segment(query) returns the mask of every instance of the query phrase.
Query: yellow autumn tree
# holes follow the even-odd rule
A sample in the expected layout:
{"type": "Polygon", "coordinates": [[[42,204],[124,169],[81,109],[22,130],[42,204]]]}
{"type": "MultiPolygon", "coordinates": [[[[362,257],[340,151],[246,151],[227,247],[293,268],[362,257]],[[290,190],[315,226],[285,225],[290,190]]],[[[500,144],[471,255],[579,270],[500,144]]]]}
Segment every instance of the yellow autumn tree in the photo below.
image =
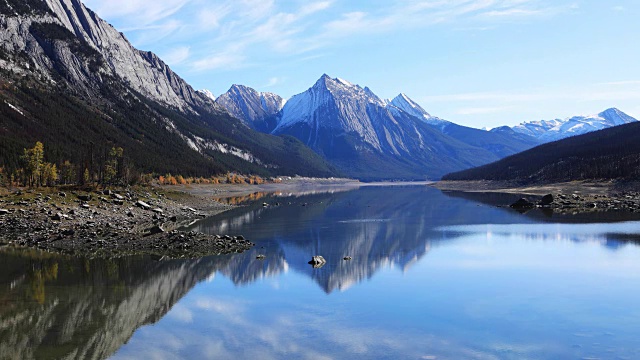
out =
{"type": "Polygon", "coordinates": [[[41,174],[44,161],[44,144],[38,141],[33,148],[28,149],[24,149],[24,152],[22,158],[24,165],[26,180],[28,186],[37,186],[41,185],[41,174]]]}

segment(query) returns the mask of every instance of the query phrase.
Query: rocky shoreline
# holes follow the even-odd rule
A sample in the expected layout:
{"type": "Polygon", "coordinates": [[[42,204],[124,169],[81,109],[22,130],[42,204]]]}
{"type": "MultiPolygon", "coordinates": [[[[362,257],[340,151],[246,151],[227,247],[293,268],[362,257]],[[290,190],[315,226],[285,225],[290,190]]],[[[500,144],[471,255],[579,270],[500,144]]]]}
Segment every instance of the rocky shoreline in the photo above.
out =
{"type": "Polygon", "coordinates": [[[499,193],[520,195],[521,199],[512,204],[503,204],[502,206],[524,211],[535,208],[551,209],[558,213],[573,213],[615,211],[640,212],[640,187],[640,183],[635,182],[597,181],[578,181],[562,183],[531,185],[521,185],[513,183],[494,181],[441,181],[429,185],[444,191],[459,191],[473,193],[499,193]]]}
{"type": "Polygon", "coordinates": [[[155,188],[138,188],[134,189],[99,190],[85,191],[80,190],[58,191],[51,189],[17,191],[0,194],[0,246],[17,246],[38,248],[42,250],[87,257],[112,257],[137,254],[151,254],[159,257],[180,258],[191,258],[217,254],[239,253],[249,249],[255,245],[240,235],[210,235],[193,232],[184,232],[179,229],[197,220],[234,208],[203,197],[155,188]]]}
{"type": "Polygon", "coordinates": [[[561,193],[553,194],[548,194],[537,200],[531,200],[531,198],[524,197],[508,206],[518,210],[525,210],[535,208],[547,208],[552,209],[557,212],[580,212],[603,211],[617,211],[640,212],[640,192],[627,191],[629,192],[606,194],[565,194],[561,193]]]}

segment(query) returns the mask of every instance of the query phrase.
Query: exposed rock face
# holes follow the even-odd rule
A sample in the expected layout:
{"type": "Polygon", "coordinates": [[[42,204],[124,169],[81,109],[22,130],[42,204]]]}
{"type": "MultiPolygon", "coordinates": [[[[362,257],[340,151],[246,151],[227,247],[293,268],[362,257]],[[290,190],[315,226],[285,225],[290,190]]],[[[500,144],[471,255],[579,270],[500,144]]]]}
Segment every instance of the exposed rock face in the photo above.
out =
{"type": "Polygon", "coordinates": [[[21,65],[29,70],[34,67],[43,75],[49,77],[52,69],[63,70],[68,80],[77,88],[90,95],[92,90],[114,77],[123,80],[134,90],[151,99],[184,111],[191,111],[190,107],[199,107],[206,106],[212,109],[216,108],[212,101],[198,93],[174,72],[153,53],[136,50],[122,34],[83,5],[80,0],[32,0],[26,5],[38,10],[45,4],[50,11],[44,12],[24,12],[20,14],[9,15],[5,13],[0,15],[0,24],[4,30],[0,34],[0,41],[4,50],[13,53],[22,53],[32,60],[21,65]],[[72,41],[76,46],[65,46],[60,40],[72,41]]]}
{"type": "MultiPolygon", "coordinates": [[[[0,129],[22,129],[15,137],[20,143],[11,146],[20,148],[36,141],[48,143],[64,138],[56,163],[67,159],[76,164],[82,161],[79,149],[87,149],[94,144],[101,146],[116,143],[130,155],[136,168],[159,173],[171,172],[205,176],[225,172],[262,173],[314,176],[332,176],[336,174],[327,162],[298,142],[255,132],[233,117],[212,99],[212,94],[196,91],[175,73],[155,54],[135,49],[124,36],[77,0],[0,0],[0,83],[0,129]],[[52,135],[61,128],[64,136],[52,135]],[[55,122],[51,113],[58,113],[55,122]]],[[[11,151],[6,143],[0,142],[0,163],[5,163],[7,154],[11,151]]]]}
{"type": "Polygon", "coordinates": [[[285,103],[283,98],[275,94],[267,92],[259,92],[251,88],[240,85],[233,85],[228,91],[215,100],[216,102],[228,111],[233,116],[241,120],[251,127],[262,132],[270,133],[276,126],[276,120],[275,115],[281,110],[285,103]]]}
{"type": "MultiPolygon", "coordinates": [[[[498,156],[485,149],[470,146],[443,133],[441,129],[427,122],[426,113],[414,107],[413,113],[422,115],[417,117],[376,96],[370,89],[361,87],[344,80],[323,75],[310,89],[289,99],[279,114],[279,122],[273,133],[295,136],[330,161],[347,175],[369,180],[390,179],[435,179],[446,173],[446,169],[465,168],[497,160],[498,156]]],[[[402,106],[411,107],[406,100],[402,106]]]]}

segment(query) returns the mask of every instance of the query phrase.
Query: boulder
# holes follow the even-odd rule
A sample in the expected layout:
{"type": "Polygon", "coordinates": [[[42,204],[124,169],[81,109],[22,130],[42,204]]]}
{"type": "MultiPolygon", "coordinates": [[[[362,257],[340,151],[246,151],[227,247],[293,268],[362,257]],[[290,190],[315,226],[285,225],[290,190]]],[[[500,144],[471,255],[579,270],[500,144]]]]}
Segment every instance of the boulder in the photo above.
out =
{"type": "Polygon", "coordinates": [[[152,207],[148,204],[140,200],[138,201],[137,201],[135,205],[146,210],[150,210],[151,208],[152,207]]]}
{"type": "Polygon", "coordinates": [[[310,264],[315,268],[320,268],[326,264],[326,260],[321,256],[317,255],[319,256],[313,256],[310,262],[308,263],[310,264]]]}
{"type": "Polygon", "coordinates": [[[111,193],[111,197],[114,199],[119,200],[124,200],[124,197],[123,196],[116,193],[111,193]]]}
{"type": "Polygon", "coordinates": [[[163,213],[163,210],[159,208],[156,208],[152,210],[154,213],[161,214],[163,213]]]}
{"type": "Polygon", "coordinates": [[[518,209],[524,209],[536,207],[534,206],[536,205],[525,198],[522,198],[510,205],[511,208],[518,209]]]}
{"type": "Polygon", "coordinates": [[[90,201],[92,197],[90,194],[85,194],[87,195],[79,195],[77,196],[79,200],[84,201],[90,201]]]}
{"type": "Polygon", "coordinates": [[[165,232],[161,225],[157,225],[147,229],[147,235],[153,235],[165,232]]]}
{"type": "Polygon", "coordinates": [[[5,209],[0,209],[0,215],[5,215],[9,214],[9,210],[5,209]]]}
{"type": "Polygon", "coordinates": [[[52,216],[52,220],[57,221],[62,221],[64,217],[61,213],[56,213],[56,214],[52,216]]]}
{"type": "Polygon", "coordinates": [[[552,194],[548,194],[544,196],[543,197],[540,202],[540,205],[544,206],[548,206],[552,204],[554,200],[554,198],[552,194]]]}
{"type": "Polygon", "coordinates": [[[261,254],[259,255],[258,256],[257,254],[256,259],[261,260],[267,259],[266,258],[266,256],[261,254]]]}

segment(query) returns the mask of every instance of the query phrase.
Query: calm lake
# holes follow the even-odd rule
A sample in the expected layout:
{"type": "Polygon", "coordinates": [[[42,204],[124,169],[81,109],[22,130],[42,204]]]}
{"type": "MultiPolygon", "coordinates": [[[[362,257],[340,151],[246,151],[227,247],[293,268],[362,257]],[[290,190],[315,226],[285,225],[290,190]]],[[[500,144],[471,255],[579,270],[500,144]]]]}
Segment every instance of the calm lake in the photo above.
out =
{"type": "Polygon", "coordinates": [[[525,214],[496,205],[509,203],[518,198],[512,195],[448,193],[424,186],[395,186],[309,194],[255,194],[247,199],[228,199],[246,205],[195,224],[189,229],[214,234],[241,234],[258,245],[245,254],[188,260],[158,261],[148,257],[102,260],[61,257],[29,250],[0,250],[0,358],[14,359],[240,359],[640,359],[640,246],[640,215],[624,213],[563,215],[535,210],[525,214]],[[328,263],[317,270],[307,263],[313,255],[322,255],[328,263]]]}

